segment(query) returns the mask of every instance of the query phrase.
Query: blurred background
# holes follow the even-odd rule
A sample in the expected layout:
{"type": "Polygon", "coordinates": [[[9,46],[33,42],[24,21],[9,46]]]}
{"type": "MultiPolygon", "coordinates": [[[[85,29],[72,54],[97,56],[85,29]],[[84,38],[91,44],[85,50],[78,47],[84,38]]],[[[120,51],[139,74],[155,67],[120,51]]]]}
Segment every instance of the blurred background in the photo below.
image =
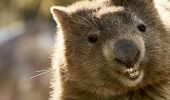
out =
{"type": "Polygon", "coordinates": [[[48,100],[50,88],[49,87],[50,78],[51,78],[50,72],[46,72],[50,69],[50,56],[52,52],[52,48],[54,43],[54,38],[53,38],[55,31],[55,27],[56,25],[52,19],[51,15],[49,11],[50,7],[54,5],[66,6],[77,0],[0,0],[0,100],[48,100]],[[42,75],[41,73],[47,73],[42,75]]]}

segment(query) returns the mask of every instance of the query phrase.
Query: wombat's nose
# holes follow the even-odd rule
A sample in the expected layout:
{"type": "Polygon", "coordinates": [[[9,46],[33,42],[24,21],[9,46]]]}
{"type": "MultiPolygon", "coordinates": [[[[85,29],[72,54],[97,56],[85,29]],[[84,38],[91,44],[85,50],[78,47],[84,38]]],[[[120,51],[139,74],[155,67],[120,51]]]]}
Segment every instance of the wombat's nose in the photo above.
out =
{"type": "Polygon", "coordinates": [[[119,63],[123,64],[127,67],[129,68],[130,67],[134,67],[134,65],[137,61],[139,57],[140,53],[140,52],[136,45],[133,41],[126,40],[122,40],[118,42],[118,44],[117,42],[113,51],[115,56],[115,60],[119,63]]]}

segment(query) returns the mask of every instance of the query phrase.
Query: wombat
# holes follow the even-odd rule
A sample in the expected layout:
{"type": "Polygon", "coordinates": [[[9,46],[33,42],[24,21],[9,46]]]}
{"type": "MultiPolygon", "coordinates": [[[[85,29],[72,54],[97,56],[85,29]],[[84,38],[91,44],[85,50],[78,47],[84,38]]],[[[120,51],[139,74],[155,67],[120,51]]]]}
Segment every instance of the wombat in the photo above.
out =
{"type": "Polygon", "coordinates": [[[52,65],[54,69],[54,77],[52,83],[53,90],[51,93],[51,100],[170,100],[170,42],[169,33],[165,27],[154,5],[154,0],[96,0],[92,1],[80,1],[67,7],[61,7],[55,6],[50,9],[58,28],[54,52],[52,59],[52,65]]]}

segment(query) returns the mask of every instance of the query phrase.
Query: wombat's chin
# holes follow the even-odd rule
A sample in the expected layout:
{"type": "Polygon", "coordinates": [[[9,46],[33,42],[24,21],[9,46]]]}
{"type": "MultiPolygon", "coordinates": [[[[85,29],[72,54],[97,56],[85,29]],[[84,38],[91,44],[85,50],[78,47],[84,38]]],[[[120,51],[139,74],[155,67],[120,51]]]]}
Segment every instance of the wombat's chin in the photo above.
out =
{"type": "Polygon", "coordinates": [[[121,78],[120,76],[120,80],[123,85],[127,87],[134,87],[141,83],[143,81],[144,75],[144,71],[142,70],[138,70],[128,69],[127,73],[123,74],[121,78]]]}

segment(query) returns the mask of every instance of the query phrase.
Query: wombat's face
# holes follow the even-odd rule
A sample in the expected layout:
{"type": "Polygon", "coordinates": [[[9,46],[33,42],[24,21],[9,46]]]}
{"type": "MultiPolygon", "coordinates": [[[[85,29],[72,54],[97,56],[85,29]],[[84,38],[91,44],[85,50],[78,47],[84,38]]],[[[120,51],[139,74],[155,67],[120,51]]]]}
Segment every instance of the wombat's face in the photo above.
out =
{"type": "MultiPolygon", "coordinates": [[[[120,93],[129,89],[136,88],[144,85],[151,84],[155,83],[166,78],[166,72],[167,68],[161,63],[167,63],[163,61],[166,59],[166,55],[163,51],[163,40],[160,39],[162,28],[161,24],[155,15],[154,16],[155,12],[151,12],[149,13],[144,11],[143,13],[137,12],[132,8],[128,7],[120,7],[114,6],[100,7],[94,6],[96,7],[84,7],[83,9],[69,10],[62,11],[61,9],[56,7],[52,8],[52,12],[59,25],[60,30],[64,37],[64,41],[66,61],[68,68],[68,79],[77,82],[81,88],[100,94],[107,95],[114,95],[116,90],[116,93],[120,93]]],[[[92,6],[91,1],[88,5],[92,6]]]]}

